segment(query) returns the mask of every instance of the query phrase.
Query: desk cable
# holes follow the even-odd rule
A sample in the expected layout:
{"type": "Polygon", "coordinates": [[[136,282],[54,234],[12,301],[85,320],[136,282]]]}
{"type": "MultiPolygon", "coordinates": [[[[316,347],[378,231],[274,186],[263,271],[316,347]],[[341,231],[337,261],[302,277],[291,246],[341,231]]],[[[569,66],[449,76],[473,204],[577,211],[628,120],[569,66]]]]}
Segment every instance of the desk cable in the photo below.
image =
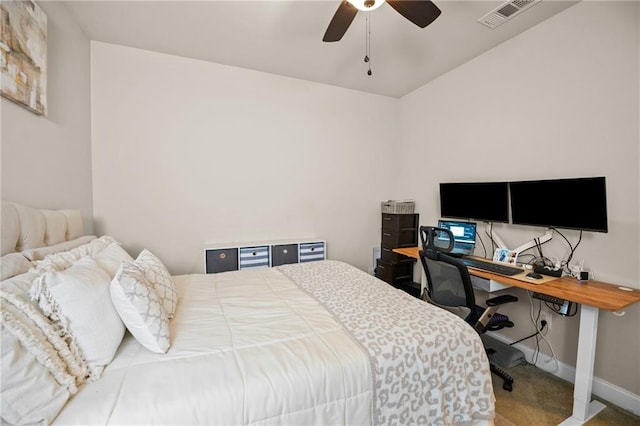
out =
{"type": "Polygon", "coordinates": [[[484,254],[485,259],[487,256],[487,252],[486,247],[479,232],[476,229],[476,234],[483,248],[484,254]]]}
{"type": "MultiPolygon", "coordinates": [[[[562,261],[561,265],[568,273],[572,273],[570,266],[570,262],[572,259],[575,251],[581,242],[583,233],[581,229],[580,231],[578,240],[574,247],[571,243],[559,230],[555,228],[551,228],[563,238],[569,246],[570,252],[566,260],[562,261]]],[[[582,267],[579,268],[582,269],[582,267]]]]}
{"type": "Polygon", "coordinates": [[[552,356],[550,360],[543,362],[546,364],[551,363],[549,362],[554,361],[555,367],[552,369],[547,370],[543,368],[546,371],[551,373],[555,372],[559,369],[559,365],[557,357],[550,342],[546,338],[542,331],[543,327],[538,327],[538,322],[541,313],[542,303],[538,304],[538,312],[534,314],[534,303],[531,290],[526,292],[528,296],[530,304],[530,318],[537,332],[535,335],[536,339],[536,348],[532,357],[532,364],[539,367],[537,364],[540,350],[539,339],[541,339],[546,343],[549,348],[551,352],[552,356]]]}

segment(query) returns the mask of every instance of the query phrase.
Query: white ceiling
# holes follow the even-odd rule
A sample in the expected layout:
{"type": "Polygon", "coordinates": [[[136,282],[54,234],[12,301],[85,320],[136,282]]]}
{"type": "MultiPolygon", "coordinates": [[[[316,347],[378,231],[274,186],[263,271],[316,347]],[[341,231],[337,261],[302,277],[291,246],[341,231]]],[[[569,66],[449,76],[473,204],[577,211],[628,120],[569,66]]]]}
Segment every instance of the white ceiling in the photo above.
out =
{"type": "Polygon", "coordinates": [[[334,43],[321,42],[324,33],[341,0],[251,1],[70,1],[65,3],[90,39],[235,66],[394,97],[400,97],[576,3],[572,1],[544,0],[493,30],[478,23],[479,18],[502,3],[498,1],[475,1],[434,0],[443,13],[434,23],[424,29],[415,26],[386,4],[370,13],[372,76],[367,75],[367,66],[363,61],[365,53],[365,12],[359,12],[342,40],[334,43]]]}

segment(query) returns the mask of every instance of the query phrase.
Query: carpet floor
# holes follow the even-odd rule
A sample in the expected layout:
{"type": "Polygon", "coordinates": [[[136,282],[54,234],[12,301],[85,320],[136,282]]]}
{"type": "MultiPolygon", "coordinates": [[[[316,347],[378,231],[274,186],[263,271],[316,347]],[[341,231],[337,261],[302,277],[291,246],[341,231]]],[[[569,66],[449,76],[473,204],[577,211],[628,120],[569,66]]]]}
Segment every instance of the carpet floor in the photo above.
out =
{"type": "MultiPolygon", "coordinates": [[[[511,424],[518,426],[533,425],[537,426],[548,425],[557,425],[572,414],[573,400],[573,385],[549,373],[543,371],[531,365],[513,367],[507,371],[514,379],[513,392],[508,392],[502,389],[502,380],[493,375],[493,384],[496,401],[496,426],[507,426],[511,424]]],[[[586,424],[593,426],[615,425],[620,426],[640,426],[640,418],[607,402],[594,397],[607,405],[607,407],[586,424]]]]}

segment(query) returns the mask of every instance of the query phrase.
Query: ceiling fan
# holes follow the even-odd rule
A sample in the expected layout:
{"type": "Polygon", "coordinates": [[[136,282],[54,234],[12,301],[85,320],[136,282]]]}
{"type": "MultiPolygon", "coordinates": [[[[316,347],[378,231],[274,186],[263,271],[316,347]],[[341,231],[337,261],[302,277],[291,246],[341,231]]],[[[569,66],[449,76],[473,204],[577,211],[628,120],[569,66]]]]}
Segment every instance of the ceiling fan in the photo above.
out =
{"type": "MultiPolygon", "coordinates": [[[[375,9],[383,4],[385,0],[346,0],[342,0],[340,5],[329,24],[323,38],[323,42],[332,42],[339,41],[343,36],[356,16],[358,10],[366,11],[370,11],[375,9]]],[[[435,20],[439,16],[441,12],[439,8],[429,0],[386,0],[386,2],[404,17],[421,28],[424,28],[435,20]]]]}

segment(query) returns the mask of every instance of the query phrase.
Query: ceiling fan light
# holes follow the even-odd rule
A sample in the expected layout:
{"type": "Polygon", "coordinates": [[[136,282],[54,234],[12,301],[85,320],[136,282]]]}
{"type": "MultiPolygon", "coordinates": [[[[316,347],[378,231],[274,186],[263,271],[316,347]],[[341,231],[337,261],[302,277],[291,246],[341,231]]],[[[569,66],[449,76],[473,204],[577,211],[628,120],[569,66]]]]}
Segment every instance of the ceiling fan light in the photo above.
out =
{"type": "Polygon", "coordinates": [[[386,0],[346,0],[351,4],[358,9],[362,11],[370,11],[375,9],[382,5],[386,0]]]}

